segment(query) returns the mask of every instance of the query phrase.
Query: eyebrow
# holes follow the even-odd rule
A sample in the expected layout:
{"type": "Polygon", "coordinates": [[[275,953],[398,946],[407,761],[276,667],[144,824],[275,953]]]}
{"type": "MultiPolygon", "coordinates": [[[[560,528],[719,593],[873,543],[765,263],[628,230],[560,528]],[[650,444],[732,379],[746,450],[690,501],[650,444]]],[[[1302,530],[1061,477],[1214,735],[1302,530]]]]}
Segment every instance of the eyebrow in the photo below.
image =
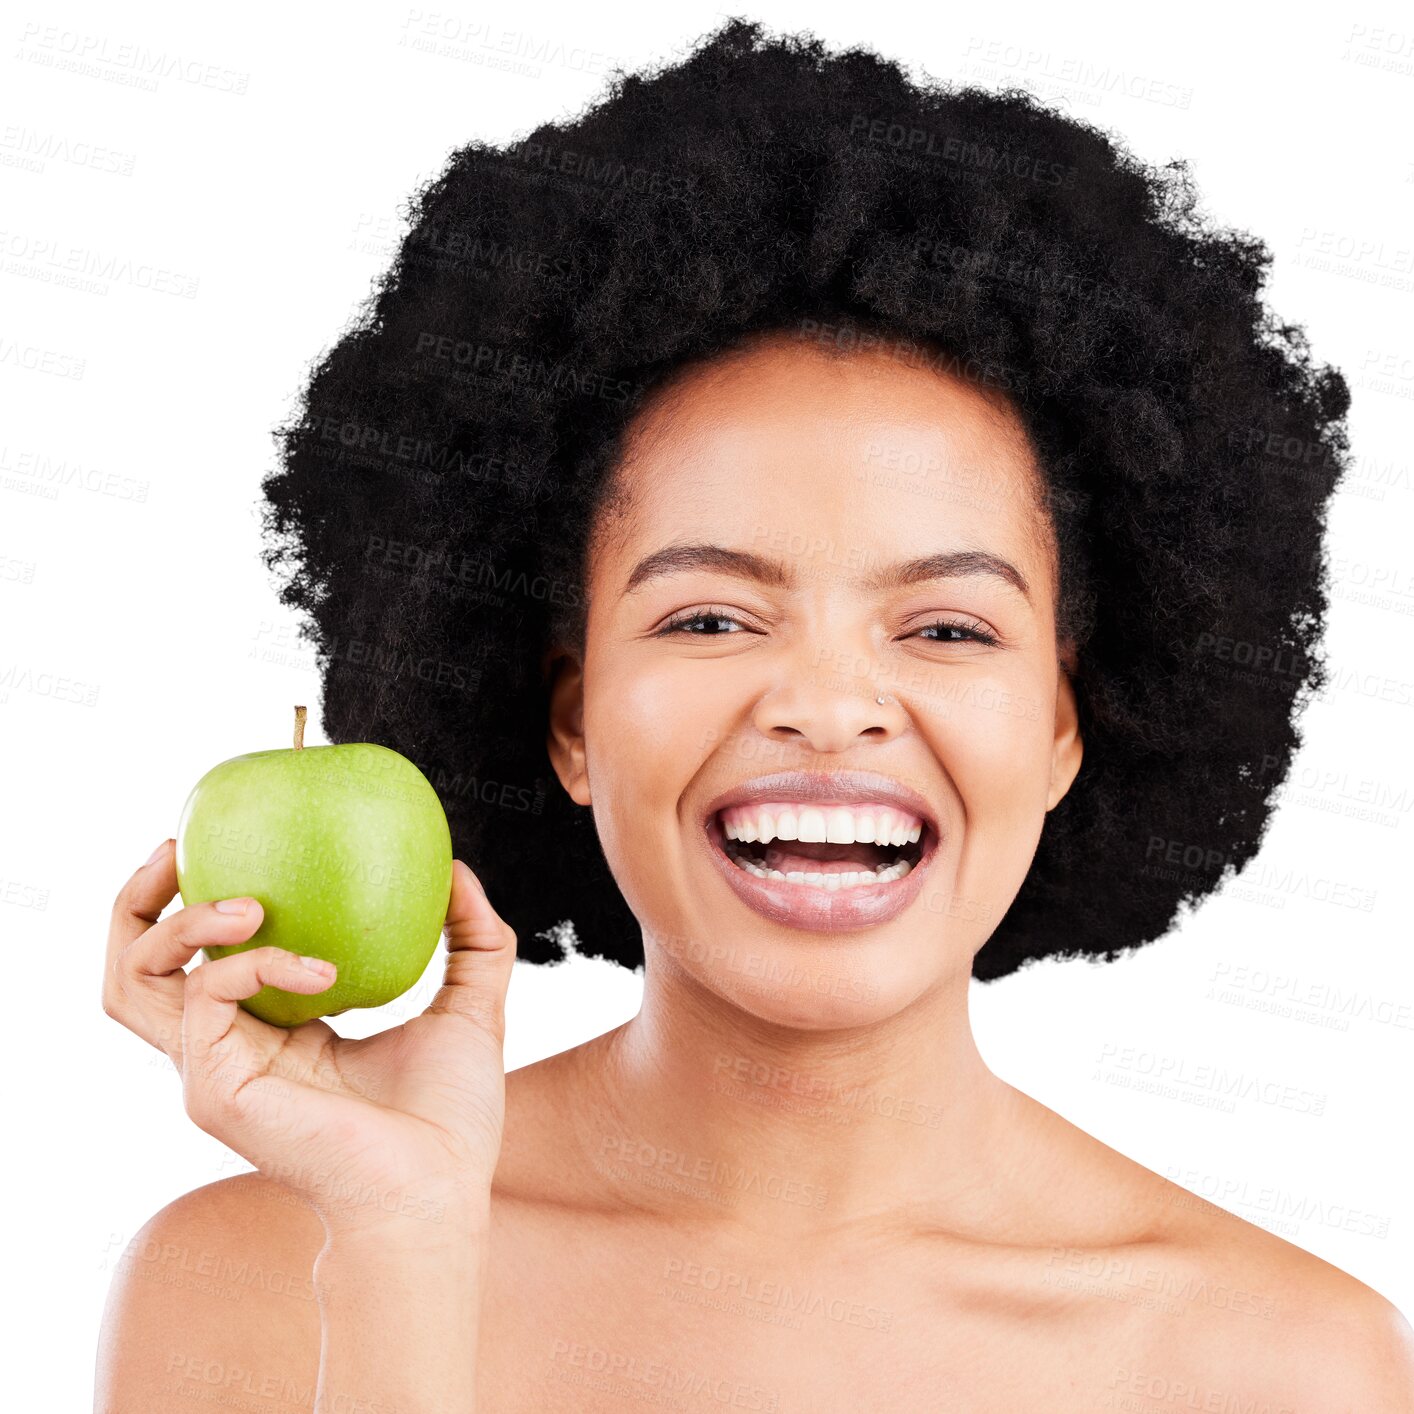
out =
{"type": "MultiPolygon", "coordinates": [[[[631,594],[653,578],[698,569],[712,570],[776,587],[790,588],[793,578],[782,561],[771,560],[751,552],[708,543],[694,542],[663,547],[640,560],[630,575],[623,595],[631,594]]],[[[1030,588],[1023,574],[1010,562],[985,550],[961,550],[934,554],[898,563],[860,582],[866,593],[890,590],[937,579],[985,575],[999,577],[1030,599],[1030,588]]]]}

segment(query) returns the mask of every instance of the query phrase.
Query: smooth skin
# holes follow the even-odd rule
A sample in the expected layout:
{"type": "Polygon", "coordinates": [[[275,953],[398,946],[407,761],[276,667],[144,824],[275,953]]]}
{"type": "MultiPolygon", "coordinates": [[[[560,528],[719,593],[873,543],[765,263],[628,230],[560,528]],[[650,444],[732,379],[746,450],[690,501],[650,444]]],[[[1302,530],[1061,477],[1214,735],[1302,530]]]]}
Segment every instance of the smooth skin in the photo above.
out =
{"type": "MultiPolygon", "coordinates": [[[[431,1359],[475,1357],[478,1410],[619,1410],[647,1402],[685,1409],[1057,1411],[1197,1407],[1414,1412],[1414,1331],[1388,1300],[1330,1264],[1197,1198],[1107,1146],[994,1075],[978,1052],[967,1015],[971,963],[1022,884],[1046,818],[1082,768],[1069,645],[1056,642],[1056,558],[1026,437],[1001,395],[928,359],[883,346],[832,359],[804,338],[776,333],[740,354],[689,370],[638,413],[624,466],[622,512],[601,522],[590,554],[586,653],[559,644],[546,747],[562,786],[593,818],[615,877],[643,930],[646,961],[642,1009],[614,1031],[506,1076],[498,1149],[500,1027],[514,941],[458,868],[449,917],[448,983],[427,1015],[368,1042],[340,1042],[323,1022],[302,1028],[279,1049],[232,1002],[269,979],[292,986],[289,960],[249,953],[179,972],[203,943],[248,938],[258,919],[221,919],[204,904],[153,922],[176,891],[170,856],[137,873],[116,902],[106,1009],[156,1045],[191,1035],[201,1058],[234,1019],[241,1061],[290,1078],[256,1116],[186,1085],[189,1113],[261,1169],[177,1198],[139,1232],[112,1287],[99,1358],[99,1410],[188,1411],[200,1367],[173,1363],[174,1342],[223,1371],[255,1372],[294,1407],[321,1377],[320,1260],[354,1292],[404,1240],[414,1254],[368,1320],[367,1340],[413,1341],[420,1284],[461,1291],[460,1269],[480,1283],[467,1340],[431,1359]],[[942,846],[918,899],[889,923],[843,935],[791,929],[752,912],[716,873],[701,822],[706,803],[733,783],[788,769],[878,771],[922,792],[942,824],[942,846]],[[418,1182],[464,1216],[489,1173],[486,1227],[455,1221],[439,1248],[407,1221],[364,1231],[323,1192],[279,1179],[281,1161],[316,1155],[378,1185],[418,1182]],[[863,583],[898,563],[954,551],[987,551],[1020,574],[968,573],[870,589],[863,583]],[[300,1079],[321,1051],[375,1095],[330,1138],[323,1120],[344,1097],[300,1079]],[[703,559],[626,588],[645,556],[691,542],[737,553],[703,559]],[[184,1281],[179,1253],[206,1252],[227,1281],[184,1281]],[[278,1270],[280,1290],[229,1273],[278,1270]],[[459,1237],[479,1258],[456,1269],[459,1237]]],[[[355,1331],[359,1304],[351,1296],[333,1323],[355,1331]]]]}

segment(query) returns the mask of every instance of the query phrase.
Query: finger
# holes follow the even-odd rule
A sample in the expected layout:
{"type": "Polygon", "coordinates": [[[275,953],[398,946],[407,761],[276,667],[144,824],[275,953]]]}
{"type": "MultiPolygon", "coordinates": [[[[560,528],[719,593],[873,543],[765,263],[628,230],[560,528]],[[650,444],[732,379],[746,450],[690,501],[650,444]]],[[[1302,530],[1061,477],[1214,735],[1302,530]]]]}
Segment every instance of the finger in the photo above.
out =
{"type": "Polygon", "coordinates": [[[428,1012],[452,1012],[469,1017],[491,1030],[499,1040],[504,1036],[504,1002],[514,964],[517,944],[515,932],[495,911],[471,869],[463,861],[453,860],[451,889],[444,933],[448,952],[443,984],[428,1007],[428,1012]]]}
{"type": "Polygon", "coordinates": [[[169,838],[160,845],[153,858],[136,870],[119,892],[112,907],[105,968],[105,997],[112,965],[119,953],[158,919],[162,910],[177,892],[173,843],[169,838]]]}
{"type": "Polygon", "coordinates": [[[157,1012],[156,1019],[143,1020],[136,1008],[136,999],[130,996],[122,981],[120,960],[130,946],[156,924],[164,908],[177,893],[175,842],[170,838],[162,842],[151,858],[132,875],[118,894],[112,909],[101,995],[104,1012],[171,1056],[175,1037],[170,1024],[180,1013],[183,979],[179,977],[170,982],[158,983],[147,993],[147,1009],[157,1012]],[[164,1045],[157,1038],[156,1029],[164,1023],[168,1026],[168,1042],[164,1045]]]}
{"type": "Polygon", "coordinates": [[[181,1068],[183,1008],[185,1004],[186,966],[202,947],[235,945],[248,940],[262,924],[263,908],[256,899],[232,899],[193,904],[142,932],[118,954],[111,972],[122,999],[115,1018],[169,1055],[181,1068]]]}
{"type": "Polygon", "coordinates": [[[215,1070],[225,1069],[221,1083],[231,1088],[250,1075],[239,1070],[244,1065],[250,1074],[264,1071],[270,1052],[267,1046],[264,1054],[238,1032],[238,1025],[274,1044],[277,1052],[290,1033],[239,1010],[238,1003],[268,985],[306,995],[326,990],[336,979],[335,965],[319,959],[307,959],[286,949],[267,944],[204,963],[186,975],[181,1029],[184,1079],[202,1084],[216,1083],[215,1070]]]}

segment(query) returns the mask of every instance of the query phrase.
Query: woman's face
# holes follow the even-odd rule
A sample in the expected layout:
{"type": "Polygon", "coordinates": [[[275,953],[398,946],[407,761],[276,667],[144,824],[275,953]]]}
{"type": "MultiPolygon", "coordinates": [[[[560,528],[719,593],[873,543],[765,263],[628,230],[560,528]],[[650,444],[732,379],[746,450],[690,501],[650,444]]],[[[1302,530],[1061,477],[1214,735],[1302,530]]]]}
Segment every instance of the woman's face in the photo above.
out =
{"type": "Polygon", "coordinates": [[[552,697],[550,755],[573,800],[591,807],[606,859],[643,932],[648,966],[770,1021],[810,1030],[869,1023],[897,1013],[943,984],[965,991],[973,957],[1008,909],[1032,861],[1046,813],[1066,792],[1082,759],[1073,696],[1055,644],[1055,555],[1024,433],[994,393],[881,347],[834,358],[805,340],[776,333],[744,352],[690,370],[638,414],[620,477],[626,512],[601,521],[589,561],[586,655],[562,665],[552,697]],[[904,844],[877,842],[891,824],[904,844]]]}

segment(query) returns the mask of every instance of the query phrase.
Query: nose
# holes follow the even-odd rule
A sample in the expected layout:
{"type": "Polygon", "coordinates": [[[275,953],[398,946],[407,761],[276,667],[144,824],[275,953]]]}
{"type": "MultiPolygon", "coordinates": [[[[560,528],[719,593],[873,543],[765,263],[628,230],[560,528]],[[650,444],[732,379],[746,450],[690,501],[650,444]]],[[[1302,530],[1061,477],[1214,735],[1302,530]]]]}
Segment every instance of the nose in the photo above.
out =
{"type": "Polygon", "coordinates": [[[775,741],[802,739],[817,753],[843,752],[863,739],[882,743],[896,737],[904,728],[905,714],[895,696],[870,684],[867,678],[833,680],[797,672],[788,680],[765,694],[755,708],[754,723],[758,731],[775,741]]]}

